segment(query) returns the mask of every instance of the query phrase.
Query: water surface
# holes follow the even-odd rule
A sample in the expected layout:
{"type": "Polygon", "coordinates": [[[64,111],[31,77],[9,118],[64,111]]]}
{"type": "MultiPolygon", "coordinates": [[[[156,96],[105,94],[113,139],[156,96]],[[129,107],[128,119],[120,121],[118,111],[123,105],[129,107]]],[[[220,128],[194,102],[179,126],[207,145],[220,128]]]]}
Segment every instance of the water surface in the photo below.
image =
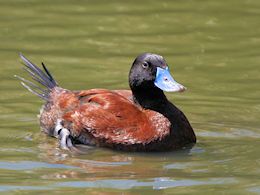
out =
{"type": "Polygon", "coordinates": [[[260,194],[260,131],[259,127],[260,105],[260,68],[260,22],[260,2],[256,0],[204,1],[199,0],[167,1],[88,1],[12,0],[0,2],[0,94],[0,192],[8,194],[40,194],[53,193],[74,194],[78,193],[93,194],[209,194],[260,194]],[[128,89],[128,72],[133,59],[142,52],[152,52],[162,54],[170,65],[171,71],[177,81],[185,85],[188,89],[187,93],[179,94],[167,93],[168,98],[185,112],[196,132],[199,141],[192,149],[163,153],[123,153],[100,148],[90,149],[83,155],[72,154],[58,149],[56,140],[40,133],[37,117],[42,101],[22,88],[13,77],[14,74],[25,75],[21,70],[21,65],[18,55],[19,51],[36,63],[45,62],[61,86],[70,89],[87,89],[91,88],[128,89]]]}

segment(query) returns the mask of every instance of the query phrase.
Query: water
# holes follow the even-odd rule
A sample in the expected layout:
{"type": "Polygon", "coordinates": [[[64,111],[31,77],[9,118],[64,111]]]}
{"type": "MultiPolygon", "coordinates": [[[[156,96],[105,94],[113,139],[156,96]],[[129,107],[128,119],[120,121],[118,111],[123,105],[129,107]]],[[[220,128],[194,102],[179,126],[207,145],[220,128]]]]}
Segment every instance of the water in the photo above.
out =
{"type": "Polygon", "coordinates": [[[73,194],[79,193],[90,194],[150,194],[260,194],[260,131],[259,127],[260,105],[260,70],[259,65],[260,35],[260,2],[256,0],[204,1],[195,0],[175,1],[90,1],[11,0],[7,1],[1,0],[0,5],[0,93],[0,192],[7,194],[73,194]],[[25,75],[22,71],[18,53],[21,52],[36,63],[45,62],[61,86],[70,89],[105,88],[114,89],[128,88],[127,78],[130,65],[136,56],[145,51],[159,53],[167,59],[175,79],[187,87],[188,91],[183,94],[175,94],[167,93],[168,98],[185,112],[196,132],[199,141],[193,149],[163,153],[123,153],[100,148],[90,149],[83,155],[70,154],[57,148],[56,140],[48,137],[39,132],[39,127],[36,116],[42,103],[38,98],[23,89],[13,77],[14,74],[25,75]]]}

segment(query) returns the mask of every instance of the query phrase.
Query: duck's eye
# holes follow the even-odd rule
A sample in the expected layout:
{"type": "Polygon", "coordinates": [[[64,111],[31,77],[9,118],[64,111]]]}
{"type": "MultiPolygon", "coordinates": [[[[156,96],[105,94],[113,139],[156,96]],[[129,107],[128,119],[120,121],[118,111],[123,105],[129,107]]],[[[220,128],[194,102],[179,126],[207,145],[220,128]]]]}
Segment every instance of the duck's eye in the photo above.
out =
{"type": "Polygon", "coordinates": [[[146,69],[150,66],[149,65],[147,62],[144,62],[142,65],[143,68],[146,69]]]}

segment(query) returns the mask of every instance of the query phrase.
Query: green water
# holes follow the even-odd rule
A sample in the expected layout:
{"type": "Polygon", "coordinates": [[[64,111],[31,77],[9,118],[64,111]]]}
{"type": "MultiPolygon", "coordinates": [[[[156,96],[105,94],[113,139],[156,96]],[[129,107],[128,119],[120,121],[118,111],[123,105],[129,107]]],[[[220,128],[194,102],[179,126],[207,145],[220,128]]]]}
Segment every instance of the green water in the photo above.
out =
{"type": "Polygon", "coordinates": [[[216,0],[128,1],[86,1],[14,0],[0,0],[0,124],[0,192],[6,194],[110,194],[134,195],[145,194],[260,194],[260,66],[260,0],[216,0]],[[22,88],[13,77],[14,73],[25,76],[21,69],[19,51],[36,63],[45,62],[61,86],[70,89],[106,88],[113,89],[128,89],[128,72],[133,59],[142,52],[153,52],[163,55],[168,62],[175,79],[187,87],[187,92],[182,94],[167,94],[168,98],[184,111],[195,130],[199,142],[190,150],[151,154],[125,153],[102,149],[90,149],[86,155],[76,155],[60,150],[55,139],[47,137],[40,132],[36,116],[42,103],[39,99],[22,88]]]}

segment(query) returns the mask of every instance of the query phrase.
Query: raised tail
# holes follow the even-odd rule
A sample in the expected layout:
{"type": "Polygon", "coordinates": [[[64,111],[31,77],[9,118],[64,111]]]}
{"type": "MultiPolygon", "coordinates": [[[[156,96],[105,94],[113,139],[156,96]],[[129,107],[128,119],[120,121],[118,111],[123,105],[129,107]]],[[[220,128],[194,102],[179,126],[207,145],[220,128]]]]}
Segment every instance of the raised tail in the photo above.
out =
{"type": "Polygon", "coordinates": [[[20,55],[20,56],[22,60],[25,67],[23,67],[24,70],[29,73],[33,80],[37,81],[38,83],[36,84],[32,82],[21,77],[16,75],[14,75],[15,77],[21,80],[21,84],[27,89],[34,94],[47,101],[48,101],[50,92],[54,87],[58,86],[57,82],[55,81],[53,77],[48,70],[44,64],[42,63],[43,70],[42,70],[37,66],[31,62],[25,57],[21,54],[20,55]],[[39,84],[41,85],[37,85],[37,84],[39,84]]]}

